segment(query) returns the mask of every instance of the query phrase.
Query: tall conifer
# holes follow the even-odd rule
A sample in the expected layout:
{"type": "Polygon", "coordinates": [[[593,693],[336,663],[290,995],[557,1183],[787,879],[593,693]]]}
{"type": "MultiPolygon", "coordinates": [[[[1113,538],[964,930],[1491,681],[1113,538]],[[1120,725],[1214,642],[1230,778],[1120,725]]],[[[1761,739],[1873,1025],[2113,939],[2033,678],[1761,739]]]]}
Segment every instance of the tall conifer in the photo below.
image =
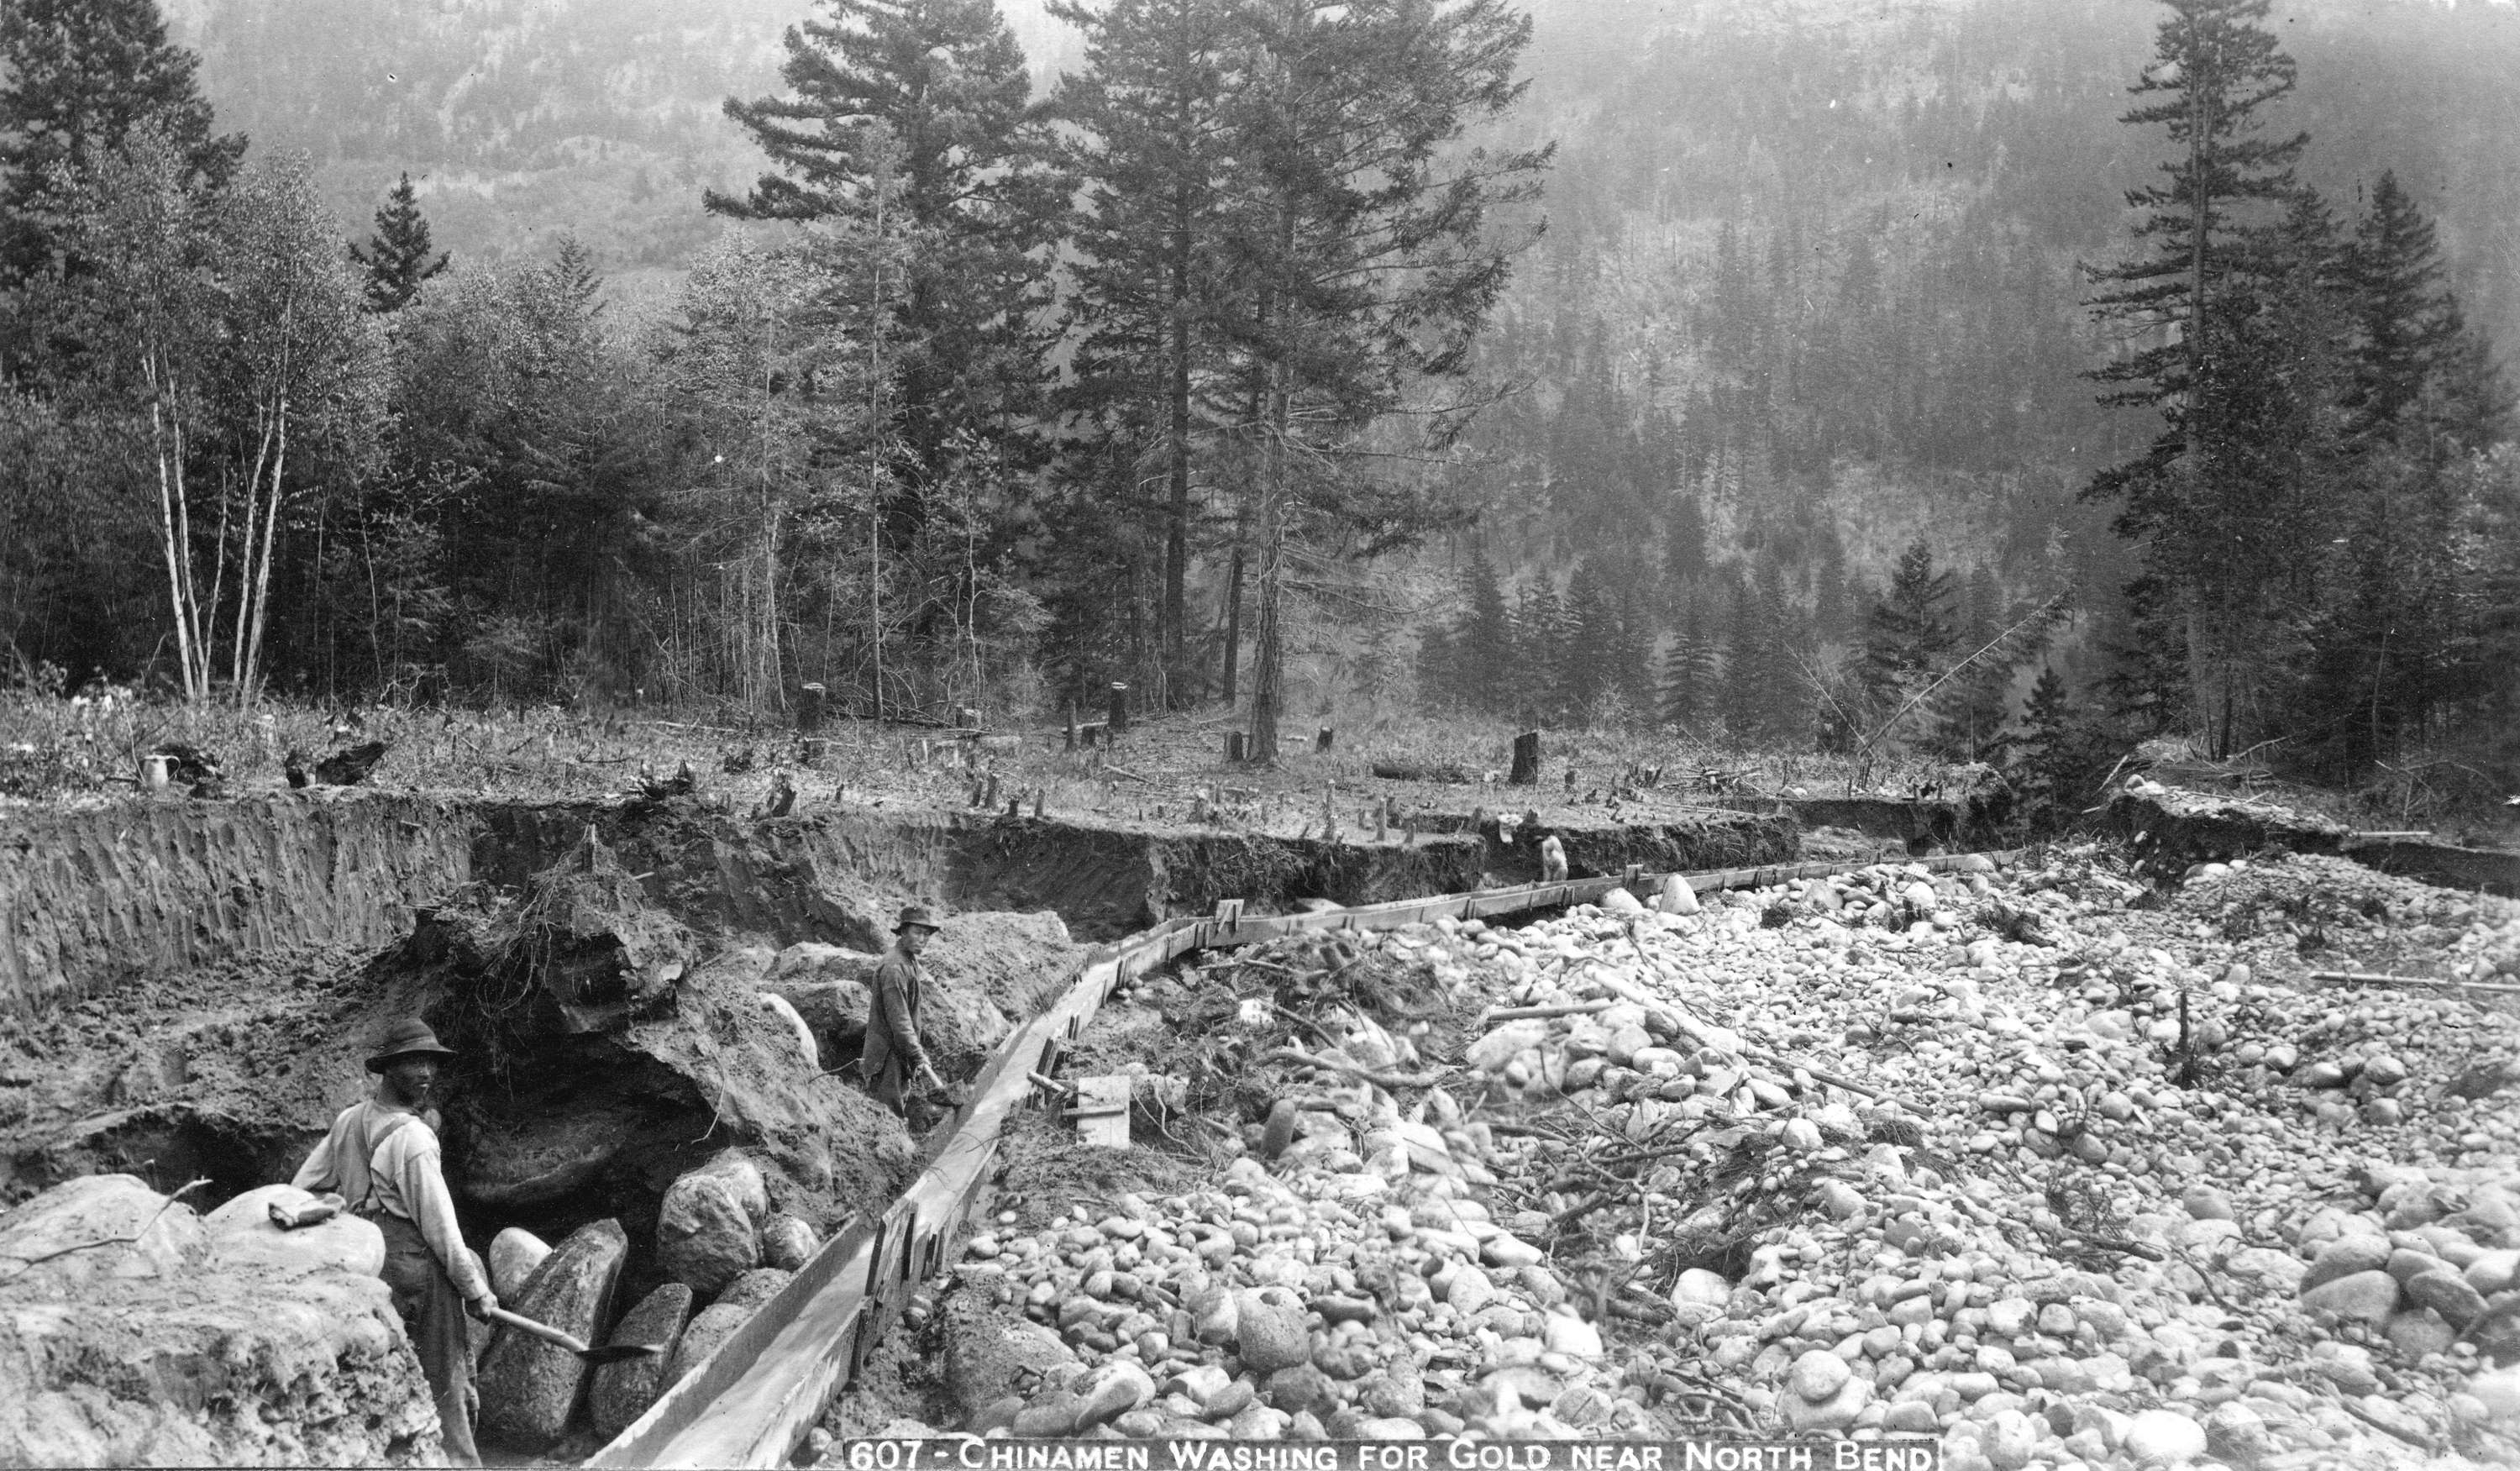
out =
{"type": "Polygon", "coordinates": [[[2157,30],[2155,58],[2132,90],[2146,101],[2123,115],[2126,124],[2163,127],[2172,149],[2161,182],[2129,192],[2138,252],[2092,274],[2101,290],[2090,304],[2099,317],[2149,344],[2115,358],[2092,376],[2112,386],[2102,401],[2156,408],[2166,427],[2140,458],[2096,475],[2086,496],[2123,502],[2116,529],[2138,546],[2148,574],[2129,587],[2168,596],[2188,654],[2188,713],[2220,743],[2228,743],[2246,659],[2263,637],[2261,611],[2245,580],[2262,576],[2264,549],[2244,544],[2249,532],[2301,519],[2272,502],[2280,485],[2252,431],[2267,424],[2270,381],[2249,332],[2271,265],[2272,228],[2299,190],[2291,172],[2307,135],[2270,136],[2263,111],[2293,89],[2296,67],[2264,24],[2271,0],[2166,0],[2173,14],[2157,30]]]}
{"type": "Polygon", "coordinates": [[[211,107],[197,85],[197,57],[169,43],[156,0],[10,0],[0,7],[0,285],[26,278],[60,256],[70,201],[60,193],[143,128],[161,134],[183,165],[186,187],[213,192],[231,176],[247,146],[243,135],[213,135],[211,107]]]}
{"type": "Polygon", "coordinates": [[[1100,489],[1153,524],[1162,558],[1156,617],[1156,669],[1169,703],[1180,704],[1194,688],[1186,653],[1195,460],[1217,418],[1203,399],[1219,366],[1216,318],[1227,290],[1221,276],[1222,202],[1228,185],[1233,142],[1226,117],[1246,37],[1222,0],[1113,0],[1109,5],[1053,4],[1053,13],[1084,32],[1086,67],[1062,78],[1052,109],[1081,131],[1061,152],[1083,194],[1072,237],[1079,254],[1066,324],[1075,340],[1073,388],[1066,396],[1088,426],[1130,450],[1101,461],[1129,467],[1127,484],[1100,489]],[[1161,492],[1148,495],[1140,485],[1160,480],[1161,492]]]}
{"type": "Polygon", "coordinates": [[[1037,459],[1036,416],[1046,379],[1051,256],[1065,211],[1064,184],[1051,165],[1048,126],[1034,106],[1021,50],[991,0],[831,0],[827,19],[808,21],[785,32],[787,96],[726,102],[725,111],[769,156],[772,166],[745,195],[706,194],[709,209],[740,218],[810,221],[844,216],[885,239],[906,228],[918,237],[892,315],[898,336],[891,359],[900,430],[911,456],[909,492],[889,517],[895,537],[906,543],[925,521],[924,492],[964,458],[958,431],[985,440],[1004,463],[1023,467],[1037,459]]]}
{"type": "Polygon", "coordinates": [[[349,247],[349,258],[368,270],[364,290],[367,311],[376,314],[388,314],[407,305],[418,296],[421,286],[446,269],[451,255],[433,250],[428,224],[420,208],[407,171],[375,214],[375,231],[365,249],[353,243],[349,247]]]}

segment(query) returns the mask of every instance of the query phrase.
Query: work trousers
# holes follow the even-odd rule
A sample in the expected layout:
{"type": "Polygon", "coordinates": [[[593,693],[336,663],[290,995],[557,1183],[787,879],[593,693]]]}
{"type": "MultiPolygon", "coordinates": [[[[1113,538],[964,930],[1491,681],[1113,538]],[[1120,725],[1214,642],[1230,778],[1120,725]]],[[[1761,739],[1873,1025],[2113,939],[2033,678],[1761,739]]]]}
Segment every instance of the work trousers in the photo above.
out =
{"type": "Polygon", "coordinates": [[[472,1467],[480,1464],[473,1437],[472,1365],[464,1301],[413,1222],[380,1212],[368,1218],[383,1231],[386,1253],[382,1273],[430,1387],[440,1420],[442,1441],[448,1465],[472,1467]]]}
{"type": "Polygon", "coordinates": [[[866,1080],[871,1096],[899,1116],[906,1116],[905,1102],[907,1076],[903,1058],[895,1051],[866,1080]]]}

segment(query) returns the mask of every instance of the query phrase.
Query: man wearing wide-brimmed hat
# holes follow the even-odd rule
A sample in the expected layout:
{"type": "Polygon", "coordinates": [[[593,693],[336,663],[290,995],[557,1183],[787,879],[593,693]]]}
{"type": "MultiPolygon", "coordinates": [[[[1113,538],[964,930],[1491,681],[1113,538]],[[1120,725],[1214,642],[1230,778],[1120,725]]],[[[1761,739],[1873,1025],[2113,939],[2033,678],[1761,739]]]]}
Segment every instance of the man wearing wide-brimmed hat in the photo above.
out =
{"type": "Polygon", "coordinates": [[[933,1067],[920,1034],[922,978],[918,957],[939,927],[922,905],[905,906],[896,926],[896,942],[878,965],[874,980],[860,1064],[860,1078],[876,1098],[898,1114],[905,1114],[905,1082],[914,1076],[940,1092],[946,1089],[933,1067]]]}
{"type": "Polygon", "coordinates": [[[380,1078],[373,1098],[346,1108],[293,1179],[299,1189],[338,1192],[350,1212],[377,1225],[384,1234],[386,1257],[382,1272],[433,1393],[449,1464],[478,1465],[472,1434],[472,1360],[464,1312],[469,1305],[476,1314],[498,1303],[480,1264],[464,1243],[442,1171],[437,1135],[421,1114],[436,1085],[441,1060],[455,1055],[416,1017],[392,1026],[365,1066],[380,1078]]]}

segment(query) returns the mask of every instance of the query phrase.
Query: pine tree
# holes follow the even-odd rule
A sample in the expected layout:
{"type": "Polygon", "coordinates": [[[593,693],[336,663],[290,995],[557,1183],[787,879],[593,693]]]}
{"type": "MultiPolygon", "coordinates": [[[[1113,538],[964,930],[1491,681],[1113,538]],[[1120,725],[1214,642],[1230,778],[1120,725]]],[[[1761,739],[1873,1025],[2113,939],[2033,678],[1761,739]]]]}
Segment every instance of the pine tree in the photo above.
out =
{"type": "Polygon", "coordinates": [[[418,295],[422,285],[446,269],[450,259],[448,252],[433,252],[428,224],[421,211],[407,171],[375,215],[375,231],[365,250],[355,243],[348,247],[349,258],[368,270],[364,290],[368,312],[387,314],[406,306],[418,295]]]}
{"type": "Polygon", "coordinates": [[[2453,325],[2452,301],[2439,286],[2443,268],[2434,229],[2401,189],[2392,171],[2381,174],[2345,258],[2345,275],[2358,330],[2351,385],[2340,401],[2352,414],[2348,429],[2359,441],[2390,433],[2408,409],[2414,405],[2453,325]]]}
{"type": "Polygon", "coordinates": [[[1702,598],[1693,594],[1685,603],[1664,660],[1659,711],[1661,720],[1687,733],[1701,734],[1714,713],[1714,696],[1719,686],[1720,670],[1716,646],[1707,624],[1702,598]]]}
{"type": "Polygon", "coordinates": [[[2044,809],[2054,822],[2068,821],[2096,797],[2094,789],[2106,770],[2098,755],[2105,748],[2099,732],[2079,707],[2061,674],[2052,663],[2044,667],[2032,690],[2022,718],[2017,785],[2035,812],[2044,809]]]}
{"type": "Polygon", "coordinates": [[[197,57],[169,43],[156,0],[11,0],[0,8],[0,286],[28,279],[61,256],[70,200],[62,193],[141,130],[160,134],[183,165],[182,186],[197,193],[214,193],[231,176],[247,146],[242,135],[212,135],[212,110],[196,82],[197,57]]]}
{"type": "Polygon", "coordinates": [[[1246,35],[1222,0],[1114,0],[1104,9],[1055,3],[1052,12],[1085,33],[1085,67],[1062,78],[1052,109],[1081,132],[1060,155],[1084,195],[1074,229],[1076,287],[1065,315],[1075,344],[1073,388],[1066,396],[1094,432],[1133,444],[1129,464],[1159,466],[1164,489],[1158,498],[1139,494],[1136,474],[1116,498],[1155,520],[1162,550],[1161,590],[1156,611],[1157,670],[1171,703],[1185,700],[1194,685],[1186,650],[1195,459],[1217,417],[1202,399],[1219,364],[1214,322],[1228,289],[1218,260],[1231,140],[1225,119],[1246,35]]]}
{"type": "MultiPolygon", "coordinates": [[[[1359,436],[1430,384],[1465,375],[1473,340],[1508,281],[1515,243],[1488,226],[1489,209],[1533,197],[1550,151],[1452,150],[1462,132],[1508,111],[1524,89],[1513,73],[1531,22],[1500,0],[1466,0],[1440,9],[1418,0],[1265,0],[1244,10],[1259,51],[1229,113],[1240,163],[1224,266],[1244,288],[1226,336],[1240,368],[1235,389],[1244,407],[1236,430],[1247,461],[1259,572],[1251,721],[1255,758],[1275,759],[1282,696],[1288,540],[1310,526],[1350,530],[1370,548],[1402,544],[1439,521],[1412,482],[1376,472],[1377,461],[1354,454],[1359,436]]],[[[1425,418],[1439,443],[1460,427],[1472,404],[1425,418]]]]}
{"type": "Polygon", "coordinates": [[[1606,696],[1620,691],[1623,683],[1618,662],[1626,640],[1614,602],[1597,561],[1589,557],[1579,563],[1570,582],[1566,613],[1571,632],[1564,666],[1565,691],[1570,705],[1588,717],[1606,696]]]}
{"type": "Polygon", "coordinates": [[[1799,640],[1794,610],[1783,596],[1780,570],[1774,560],[1762,560],[1751,576],[1737,584],[1726,637],[1722,705],[1728,736],[1736,743],[1772,747],[1801,744],[1812,732],[1806,677],[1797,656],[1799,640]]]}
{"type": "Polygon", "coordinates": [[[550,268],[554,283],[562,297],[588,323],[596,321],[605,309],[602,294],[605,280],[595,264],[593,253],[572,232],[561,237],[550,268]]]}
{"type": "Polygon", "coordinates": [[[1474,548],[1462,581],[1465,611],[1454,634],[1454,646],[1463,682],[1463,702],[1470,708],[1510,715],[1514,669],[1513,624],[1497,573],[1482,545],[1474,548]]]}
{"type": "Polygon", "coordinates": [[[2381,175],[2349,247],[2342,252],[2339,287],[2353,316],[2352,379],[2339,400],[2349,414],[2348,432],[2359,447],[2384,438],[2407,451],[2434,458],[2476,451],[2498,440],[2509,403],[2486,342],[2467,330],[2457,299],[2442,283],[2445,267],[2433,227],[2389,172],[2381,175]]]}
{"type": "Polygon", "coordinates": [[[1563,719],[1568,703],[1566,669],[1571,634],[1562,603],[1545,573],[1520,587],[1513,619],[1513,695],[1516,718],[1553,723],[1563,719]]]}
{"type": "Polygon", "coordinates": [[[1673,498],[1666,513],[1662,568],[1666,596],[1676,602],[1707,574],[1708,566],[1706,544],[1707,534],[1703,506],[1695,493],[1684,491],[1673,498]]]}
{"type": "Polygon", "coordinates": [[[1464,703],[1463,692],[1470,680],[1454,632],[1437,622],[1426,627],[1421,634],[1417,664],[1417,678],[1421,703],[1428,708],[1444,711],[1459,709],[1464,703]]]}
{"type": "Polygon", "coordinates": [[[2253,598],[2267,549],[2248,544],[2256,532],[2299,524],[2308,518],[2281,503],[2282,479],[2258,433],[2290,416],[2275,402],[2283,388],[2252,336],[2259,294],[2277,259],[2269,249],[2274,218],[2300,193],[2291,171],[2307,136],[2264,137],[2261,111],[2292,90],[2296,67],[2263,24],[2271,0],[2167,0],[2174,15],[2157,29],[2155,61],[2132,90],[2139,97],[2159,97],[2123,114],[2126,124],[2163,127],[2176,155],[2162,165],[2167,181],[2128,193],[2141,253],[2092,273],[2102,290],[2090,304],[2096,315],[2125,332],[2161,335],[2157,344],[2122,355],[2092,374],[2111,387],[2102,402],[2155,408],[2166,425],[2142,457],[2095,475],[2086,498],[2124,501],[2115,529],[2140,549],[2147,574],[2129,587],[2168,597],[2186,633],[2190,716],[2228,744],[2249,659],[2264,640],[2263,608],[2253,598]]]}
{"type": "MultiPolygon", "coordinates": [[[[1947,759],[1963,762],[2001,763],[2012,739],[2006,730],[2013,676],[2034,649],[2026,644],[2019,647],[1999,647],[1958,672],[1931,701],[1929,747],[1947,759]]],[[[1981,563],[1966,581],[1952,662],[1977,654],[2000,638],[2017,615],[2006,609],[1992,572],[1981,563]]]]}
{"type": "Polygon", "coordinates": [[[1030,103],[1024,57],[991,0],[832,0],[827,19],[808,21],[785,33],[787,97],[728,101],[724,110],[769,156],[772,166],[743,197],[707,193],[706,207],[737,218],[865,221],[874,239],[907,229],[920,239],[898,292],[891,365],[899,430],[912,455],[910,483],[887,516],[896,546],[916,538],[928,511],[924,499],[966,457],[956,443],[965,432],[990,442],[1004,464],[1028,468],[1039,456],[1034,429],[1045,384],[1052,253],[1065,215],[1065,182],[1050,164],[1051,142],[1045,121],[1030,103]]]}
{"type": "Polygon", "coordinates": [[[1957,574],[1936,570],[1931,549],[1919,540],[1902,553],[1886,595],[1868,616],[1852,674],[1865,702],[1861,718],[1868,728],[1888,718],[1949,665],[1959,637],[1952,616],[1957,574]]]}

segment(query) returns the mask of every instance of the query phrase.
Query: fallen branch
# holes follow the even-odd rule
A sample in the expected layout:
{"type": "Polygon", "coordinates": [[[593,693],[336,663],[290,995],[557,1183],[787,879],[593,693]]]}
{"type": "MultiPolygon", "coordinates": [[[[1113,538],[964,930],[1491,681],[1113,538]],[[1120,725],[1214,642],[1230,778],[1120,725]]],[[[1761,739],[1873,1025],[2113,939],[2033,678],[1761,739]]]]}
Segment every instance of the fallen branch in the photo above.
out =
{"type": "Polygon", "coordinates": [[[1316,1056],[1292,1048],[1280,1048],[1263,1054],[1261,1061],[1282,1061],[1350,1075],[1388,1090],[1405,1088],[1419,1089],[1437,1087],[1443,1082],[1441,1073],[1406,1074],[1375,1070],[1342,1059],[1316,1056]]]}
{"type": "Polygon", "coordinates": [[[1799,1069],[1816,1082],[1878,1101],[1883,1100],[1887,1095],[1867,1086],[1855,1083],[1835,1073],[1802,1064],[1785,1057],[1760,1050],[1744,1049],[1745,1056],[1790,1072],[1799,1069]]]}
{"type": "Polygon", "coordinates": [[[1484,1013],[1483,1022],[1548,1018],[1580,1014],[1593,1014],[1608,1010],[1618,1003],[1604,1000],[1587,1003],[1496,1008],[1484,1013]]]}
{"type": "Polygon", "coordinates": [[[2401,1440],[2433,1452],[2439,1449],[2429,1437],[2415,1435],[2368,1412],[2349,1398],[2339,1397],[2335,1402],[2355,1417],[2401,1440]]]}
{"type": "Polygon", "coordinates": [[[1100,770],[1104,773],[1124,777],[1148,785],[1158,784],[1153,780],[1119,766],[1105,763],[1100,770]]]}
{"type": "Polygon", "coordinates": [[[2441,989],[2463,989],[2511,994],[2520,994],[2520,984],[2427,978],[2377,973],[2316,971],[2309,977],[2314,981],[2403,986],[2441,989]]]}

